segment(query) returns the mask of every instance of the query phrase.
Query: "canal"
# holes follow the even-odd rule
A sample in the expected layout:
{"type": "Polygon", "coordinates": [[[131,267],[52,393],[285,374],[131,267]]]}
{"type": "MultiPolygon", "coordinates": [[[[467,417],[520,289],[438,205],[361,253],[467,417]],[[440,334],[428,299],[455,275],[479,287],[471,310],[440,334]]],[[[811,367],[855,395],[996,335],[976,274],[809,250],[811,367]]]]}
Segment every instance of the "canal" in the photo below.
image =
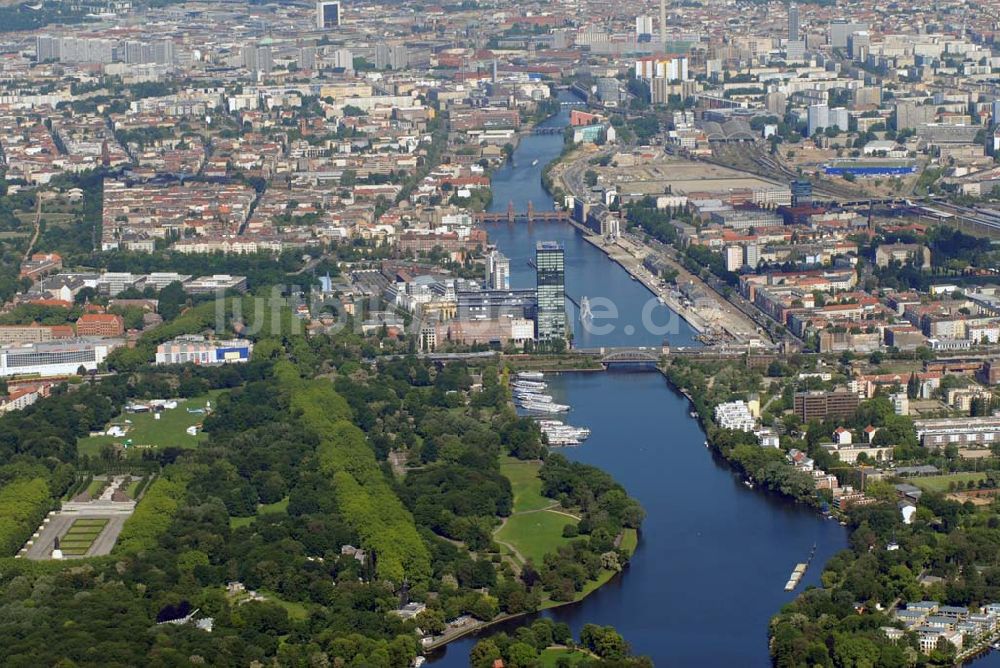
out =
{"type": "MultiPolygon", "coordinates": [[[[816,557],[803,585],[817,584],[823,563],[847,545],[845,529],[806,509],[747,488],[704,445],[705,437],[685,398],[671,389],[659,373],[608,372],[549,375],[550,389],[556,401],[572,405],[567,422],[592,429],[592,435],[582,446],[562,451],[569,457],[605,469],[641,502],[647,513],[634,559],[626,571],[580,603],[543,613],[570,624],[576,634],[586,622],[615,626],[637,653],[650,656],[658,666],[768,666],[767,631],[769,618],[796,595],[782,590],[793,567],[817,545],[816,557]]],[[[529,263],[537,240],[559,240],[566,249],[566,284],[569,297],[608,298],[619,310],[610,333],[592,334],[574,317],[574,344],[580,346],[659,346],[664,338],[660,325],[674,321],[667,337],[672,345],[697,345],[692,329],[655,302],[655,297],[566,223],[489,225],[490,240],[511,258],[512,288],[534,287],[534,269],[529,263]],[[652,311],[653,331],[644,324],[643,308],[652,311]]],[[[503,211],[511,199],[520,210],[531,200],[538,209],[550,209],[552,202],[539,183],[542,166],[559,155],[563,140],[559,135],[526,137],[515,153],[514,161],[493,174],[494,210],[503,211]]],[[[454,642],[428,662],[438,668],[465,666],[476,636],[454,642]]],[[[568,115],[565,111],[548,123],[565,125],[568,115]]]]}

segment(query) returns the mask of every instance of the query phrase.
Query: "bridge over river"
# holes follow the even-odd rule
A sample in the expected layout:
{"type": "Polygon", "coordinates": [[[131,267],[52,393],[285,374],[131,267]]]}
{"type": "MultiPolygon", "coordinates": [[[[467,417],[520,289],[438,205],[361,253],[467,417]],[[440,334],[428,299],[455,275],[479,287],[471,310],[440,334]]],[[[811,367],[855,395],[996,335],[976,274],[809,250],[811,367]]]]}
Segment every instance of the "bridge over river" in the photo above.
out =
{"type": "Polygon", "coordinates": [[[509,223],[522,222],[532,223],[537,222],[557,222],[569,220],[569,214],[565,211],[544,210],[540,211],[535,209],[533,203],[529,201],[525,211],[517,211],[512,200],[508,205],[506,212],[481,212],[475,214],[476,222],[481,223],[500,223],[505,222],[509,223]]]}

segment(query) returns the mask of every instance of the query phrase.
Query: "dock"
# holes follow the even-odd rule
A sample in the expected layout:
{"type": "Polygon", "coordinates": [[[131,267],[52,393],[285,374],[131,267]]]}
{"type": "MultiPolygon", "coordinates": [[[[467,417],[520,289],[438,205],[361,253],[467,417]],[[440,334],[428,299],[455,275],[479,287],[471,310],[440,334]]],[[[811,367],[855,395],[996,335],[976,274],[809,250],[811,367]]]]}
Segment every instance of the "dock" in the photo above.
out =
{"type": "Polygon", "coordinates": [[[806,562],[796,564],[784,588],[785,591],[791,591],[795,589],[802,579],[816,552],[816,545],[815,542],[806,562]]]}

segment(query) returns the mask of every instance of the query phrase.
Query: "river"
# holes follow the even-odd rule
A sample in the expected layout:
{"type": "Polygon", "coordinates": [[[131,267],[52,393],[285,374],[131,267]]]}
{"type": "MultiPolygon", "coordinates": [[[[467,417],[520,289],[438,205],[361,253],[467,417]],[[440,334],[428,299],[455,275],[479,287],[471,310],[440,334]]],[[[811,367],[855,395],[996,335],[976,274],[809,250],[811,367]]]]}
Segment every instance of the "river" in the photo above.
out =
{"type": "MultiPolygon", "coordinates": [[[[704,445],[705,437],[685,398],[672,390],[660,373],[601,372],[549,375],[550,389],[556,401],[573,405],[566,421],[592,429],[592,435],[583,446],[562,451],[569,457],[605,469],[641,502],[647,513],[636,554],[626,571],[580,603],[543,613],[570,624],[576,634],[586,622],[615,626],[637,653],[650,656],[658,666],[768,666],[767,631],[769,618],[796,595],[782,590],[795,563],[805,560],[815,543],[817,554],[803,585],[816,584],[826,559],[847,546],[845,529],[807,509],[745,487],[704,445]]],[[[489,225],[490,238],[511,260],[512,288],[534,287],[534,270],[528,263],[537,240],[559,240],[566,248],[566,284],[569,297],[608,297],[619,309],[610,334],[591,334],[574,318],[575,346],[659,346],[665,336],[643,326],[642,308],[656,298],[566,223],[489,225]]],[[[493,178],[494,210],[505,211],[509,200],[522,210],[530,199],[538,209],[551,209],[551,199],[539,185],[542,166],[559,155],[563,140],[559,135],[526,137],[515,152],[514,163],[496,171],[493,178]]],[[[476,636],[454,642],[428,662],[438,668],[465,666],[476,636]]],[[[674,317],[674,328],[667,336],[672,345],[697,345],[690,326],[674,317]]],[[[653,310],[655,323],[670,322],[670,312],[663,306],[653,310]]],[[[547,123],[566,125],[566,111],[547,123]]]]}

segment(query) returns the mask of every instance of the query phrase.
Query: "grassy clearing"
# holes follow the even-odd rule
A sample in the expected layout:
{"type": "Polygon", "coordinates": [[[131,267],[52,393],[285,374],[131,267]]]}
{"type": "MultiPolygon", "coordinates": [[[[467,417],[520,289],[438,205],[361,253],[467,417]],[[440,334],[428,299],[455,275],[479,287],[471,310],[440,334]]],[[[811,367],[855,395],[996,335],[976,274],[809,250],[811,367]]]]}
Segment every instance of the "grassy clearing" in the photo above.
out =
{"type": "Polygon", "coordinates": [[[259,504],[255,515],[247,517],[230,517],[230,526],[234,529],[251,525],[259,516],[270,513],[283,513],[287,511],[289,500],[290,498],[286,497],[278,501],[270,504],[259,504]]]}
{"type": "Polygon", "coordinates": [[[537,564],[541,564],[545,554],[553,552],[570,541],[562,536],[563,527],[567,524],[576,524],[576,521],[569,517],[549,511],[538,511],[511,516],[497,534],[498,539],[513,546],[521,555],[537,564]]]}
{"type": "Polygon", "coordinates": [[[539,664],[540,668],[555,668],[559,660],[564,657],[570,661],[570,665],[579,665],[592,658],[591,656],[583,652],[566,648],[548,648],[543,651],[539,658],[539,664]]]}
{"type": "Polygon", "coordinates": [[[81,438],[78,442],[78,453],[82,455],[99,456],[103,446],[110,444],[125,444],[127,440],[132,440],[132,447],[148,447],[160,449],[168,447],[178,447],[188,449],[196,448],[207,436],[201,432],[194,436],[185,433],[189,427],[200,424],[205,418],[205,413],[191,413],[187,410],[204,409],[207,401],[215,405],[222,390],[215,390],[195,398],[178,400],[178,405],[175,409],[163,411],[159,420],[155,419],[153,413],[124,413],[112,421],[112,425],[127,426],[127,433],[124,437],[104,436],[93,436],[81,438]]]}
{"type": "Polygon", "coordinates": [[[267,599],[279,605],[285,609],[292,620],[301,621],[308,619],[309,615],[309,609],[304,603],[284,600],[277,595],[271,592],[262,590],[260,593],[267,599]]]}
{"type": "Polygon", "coordinates": [[[961,483],[964,485],[971,481],[977,482],[985,478],[985,473],[979,472],[963,472],[951,474],[913,478],[907,481],[925,491],[938,492],[947,492],[950,483],[961,483]]]}
{"type": "Polygon", "coordinates": [[[554,501],[542,495],[542,482],[538,476],[541,465],[540,461],[524,461],[505,456],[501,461],[501,473],[510,480],[514,497],[513,508],[513,513],[519,513],[547,508],[553,505],[554,501]]]}
{"type": "Polygon", "coordinates": [[[634,553],[638,545],[638,533],[636,529],[625,529],[623,533],[620,548],[626,552],[631,557],[634,553]]]}

